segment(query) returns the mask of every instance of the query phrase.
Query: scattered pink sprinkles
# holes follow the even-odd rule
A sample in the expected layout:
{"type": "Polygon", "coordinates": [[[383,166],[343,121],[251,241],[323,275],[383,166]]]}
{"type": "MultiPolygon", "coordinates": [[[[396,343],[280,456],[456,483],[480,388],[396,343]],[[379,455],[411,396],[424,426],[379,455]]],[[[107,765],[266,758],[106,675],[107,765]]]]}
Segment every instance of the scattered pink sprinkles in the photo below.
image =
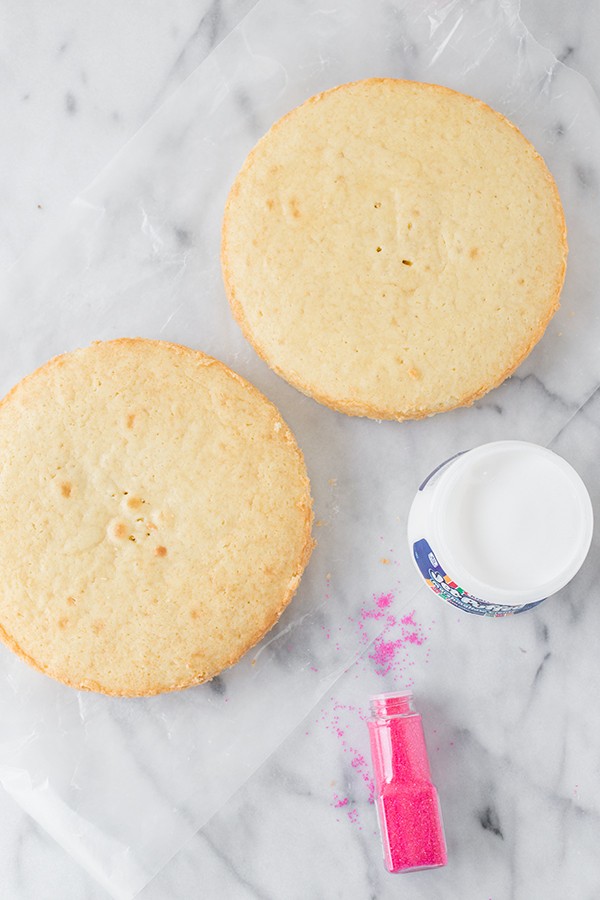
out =
{"type": "MultiPolygon", "coordinates": [[[[370,600],[362,606],[356,617],[348,617],[348,621],[356,627],[359,645],[365,647],[355,666],[357,679],[366,673],[375,674],[388,682],[386,689],[397,687],[410,688],[414,683],[411,673],[414,662],[415,649],[423,646],[427,639],[424,627],[415,620],[415,610],[400,617],[392,612],[395,595],[393,589],[384,593],[373,594],[370,600]],[[381,630],[373,641],[373,628],[381,630]]],[[[329,706],[322,709],[317,724],[321,725],[337,739],[343,751],[349,758],[351,775],[346,794],[333,793],[331,805],[335,810],[342,810],[349,821],[361,830],[359,807],[365,802],[374,803],[374,783],[367,748],[366,727],[357,728],[357,720],[365,724],[368,714],[359,707],[343,704],[331,697],[329,706]],[[352,735],[359,732],[365,742],[363,748],[354,746],[352,735]]],[[[325,640],[333,642],[336,650],[342,650],[334,628],[323,624],[322,629],[325,640]]],[[[426,648],[423,662],[428,662],[430,650],[426,648]]],[[[346,630],[346,626],[337,628],[337,635],[346,630]]],[[[331,584],[327,578],[327,590],[331,584]]]]}
{"type": "MultiPolygon", "coordinates": [[[[340,703],[331,698],[332,709],[322,709],[319,723],[324,723],[325,729],[335,735],[341,745],[343,752],[349,756],[351,768],[358,774],[361,783],[366,790],[368,802],[372,804],[374,800],[374,783],[371,773],[371,767],[363,752],[352,745],[347,733],[356,719],[366,722],[366,715],[363,710],[357,707],[340,703]]],[[[355,799],[334,793],[332,798],[331,805],[334,809],[344,809],[349,821],[358,826],[362,830],[359,820],[359,813],[355,799]]]]}
{"type": "Polygon", "coordinates": [[[383,633],[374,642],[369,658],[374,663],[376,674],[384,676],[399,666],[398,655],[403,653],[408,645],[422,646],[426,639],[421,627],[414,620],[415,611],[403,617],[397,622],[393,616],[388,616],[383,633]],[[399,632],[398,636],[390,636],[389,632],[393,629],[397,629],[395,633],[399,632]]]}
{"type": "Polygon", "coordinates": [[[376,602],[377,606],[381,609],[386,609],[391,605],[393,598],[393,592],[386,593],[388,594],[383,594],[376,598],[376,602]]]}

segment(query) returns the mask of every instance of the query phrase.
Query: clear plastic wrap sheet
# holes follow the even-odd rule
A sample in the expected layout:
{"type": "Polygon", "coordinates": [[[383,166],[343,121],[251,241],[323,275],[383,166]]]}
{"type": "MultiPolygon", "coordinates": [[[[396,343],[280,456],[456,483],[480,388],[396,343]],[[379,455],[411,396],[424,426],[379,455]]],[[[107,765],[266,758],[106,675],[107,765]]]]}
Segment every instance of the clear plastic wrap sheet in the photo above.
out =
{"type": "Polygon", "coordinates": [[[208,685],[157,698],[129,700],[77,692],[43,677],[3,649],[0,653],[0,778],[4,787],[116,898],[131,898],[230,797],[293,729],[365,645],[353,621],[365,596],[390,584],[384,567],[373,565],[381,555],[381,537],[395,542],[400,584],[396,604],[404,606],[419,587],[404,546],[405,518],[419,477],[441,459],[481,439],[519,438],[548,443],[594,391],[600,380],[600,315],[595,301],[600,272],[597,238],[600,228],[599,183],[592,175],[600,152],[600,115],[591,87],[532,40],[519,20],[517,0],[424,0],[262,0],[160,109],[65,214],[64,220],[12,269],[2,288],[1,392],[53,354],[114,336],[139,335],[187,343],[223,360],[254,383],[280,407],[304,451],[313,486],[318,544],[297,596],[272,633],[236,666],[208,685]],[[570,258],[561,308],[542,341],[512,379],[472,407],[416,423],[381,423],[344,417],[304,397],[270,372],[243,339],[226,303],[219,267],[220,220],[228,188],[249,149],[277,118],[311,94],[342,82],[372,75],[402,77],[441,83],[480,97],[517,123],[545,157],[559,184],[569,226],[570,258]]]}

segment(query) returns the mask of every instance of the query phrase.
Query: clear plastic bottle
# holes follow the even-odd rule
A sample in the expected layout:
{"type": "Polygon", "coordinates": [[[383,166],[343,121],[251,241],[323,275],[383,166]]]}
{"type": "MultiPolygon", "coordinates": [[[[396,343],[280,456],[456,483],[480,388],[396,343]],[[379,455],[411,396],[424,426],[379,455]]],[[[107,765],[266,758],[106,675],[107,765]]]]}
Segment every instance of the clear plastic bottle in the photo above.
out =
{"type": "Polygon", "coordinates": [[[375,801],[382,838],[385,865],[389,872],[404,872],[444,866],[448,860],[438,795],[431,778],[421,718],[414,708],[410,691],[378,695],[371,698],[371,717],[368,722],[375,781],[375,801]]]}

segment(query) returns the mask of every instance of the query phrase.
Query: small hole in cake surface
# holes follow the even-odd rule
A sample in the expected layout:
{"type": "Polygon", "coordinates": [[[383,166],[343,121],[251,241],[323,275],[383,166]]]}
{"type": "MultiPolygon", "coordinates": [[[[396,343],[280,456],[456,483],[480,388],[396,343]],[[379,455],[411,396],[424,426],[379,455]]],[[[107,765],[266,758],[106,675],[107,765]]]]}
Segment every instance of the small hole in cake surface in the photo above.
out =
{"type": "Polygon", "coordinates": [[[378,253],[382,251],[382,249],[379,245],[376,249],[376,253],[377,251],[378,253]]]}
{"type": "Polygon", "coordinates": [[[374,208],[380,208],[382,204],[380,203],[382,202],[375,202],[374,204],[374,208]]]}
{"type": "Polygon", "coordinates": [[[412,266],[413,264],[413,262],[411,260],[403,259],[402,262],[403,265],[408,266],[412,266]]]}

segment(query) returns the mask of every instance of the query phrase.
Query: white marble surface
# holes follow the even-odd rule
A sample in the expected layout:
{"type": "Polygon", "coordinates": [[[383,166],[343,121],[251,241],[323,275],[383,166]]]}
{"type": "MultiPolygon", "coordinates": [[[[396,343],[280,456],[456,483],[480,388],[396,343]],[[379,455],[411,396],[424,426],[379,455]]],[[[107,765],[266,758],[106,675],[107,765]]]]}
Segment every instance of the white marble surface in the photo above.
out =
{"type": "MultiPolygon", "coordinates": [[[[230,79],[248,143],[310,86],[319,87],[334,66],[351,76],[394,64],[385,39],[401,25],[374,14],[370,33],[357,34],[355,55],[331,63],[318,47],[317,64],[304,68],[300,41],[290,42],[285,68],[269,60],[269,30],[284,29],[303,3],[278,4],[278,17],[255,18],[251,66],[235,74],[212,64],[179,86],[252,3],[97,4],[91,12],[70,1],[54,5],[4,4],[1,58],[6,76],[0,98],[8,127],[0,151],[3,199],[0,215],[6,334],[1,365],[3,386],[65,344],[113,334],[115,327],[185,340],[231,361],[281,406],[305,450],[315,489],[319,546],[297,602],[309,614],[288,652],[285,636],[260,656],[259,673],[279,664],[284,691],[261,722],[249,721],[236,752],[259,728],[267,735],[256,756],[273,748],[272,756],[138,895],[146,900],[178,900],[194,896],[248,898],[356,897],[473,898],[594,898],[600,895],[600,867],[595,849],[600,835],[597,690],[595,578],[600,551],[596,540],[589,561],[571,587],[536,611],[508,622],[484,622],[448,610],[422,589],[407,564],[403,532],[407,498],[419,475],[449,450],[495,437],[528,437],[551,445],[570,459],[585,477],[598,512],[595,478],[600,402],[592,390],[599,380],[593,350],[599,327],[593,315],[597,287],[593,219],[600,175],[593,161],[598,111],[583,82],[535,55],[535,71],[508,57],[509,70],[538,88],[530,119],[519,123],[544,142],[565,197],[571,234],[572,266],[561,317],[520,375],[473,409],[406,426],[348,421],[300,397],[256,361],[228,319],[225,307],[194,306],[198,285],[222,302],[215,272],[205,261],[214,250],[221,187],[203,195],[199,184],[176,196],[197,156],[212,166],[222,155],[224,180],[243,142],[232,126],[224,148],[203,143],[189,118],[190,103],[207,103],[201,88],[206,79],[230,79]],[[358,712],[370,691],[414,683],[444,810],[450,857],[448,869],[396,879],[383,872],[368,784],[365,728],[358,712]],[[359,611],[373,612],[372,594],[392,590],[396,620],[414,611],[411,621],[388,628],[392,670],[378,675],[379,642],[335,681],[336,672],[360,641],[359,611]],[[301,711],[326,691],[305,719],[287,738],[285,724],[295,718],[285,702],[298,663],[310,660],[297,703],[301,711]],[[164,100],[167,104],[85,193],[81,192],[164,100]],[[23,308],[32,323],[26,342],[21,340],[23,308]],[[194,206],[205,196],[206,223],[194,206]],[[87,301],[72,317],[78,297],[87,301]]],[[[88,874],[98,866],[63,826],[59,836],[88,867],[85,872],[7,794],[2,806],[0,845],[3,879],[0,896],[10,898],[99,898],[111,895],[88,874]]],[[[523,19],[541,42],[598,85],[600,74],[595,56],[599,27],[598,5],[579,0],[568,8],[538,1],[523,4],[523,19]]],[[[120,713],[140,762],[158,786],[176,757],[161,756],[160,734],[151,735],[141,716],[120,713]]],[[[52,734],[52,695],[1,657],[18,697],[52,734]]],[[[438,80],[458,78],[462,68],[451,54],[464,25],[451,34],[453,4],[436,6],[450,12],[448,45],[431,67],[438,80]]],[[[205,695],[191,693],[158,709],[169,719],[178,708],[181,745],[189,738],[185,718],[202,711],[205,695]]],[[[417,71],[428,51],[420,28],[410,28],[403,49],[403,69],[417,71]]],[[[502,101],[517,120],[522,113],[516,95],[481,73],[479,95],[502,101]]],[[[215,710],[236,702],[248,673],[243,667],[224,679],[225,695],[212,695],[215,710]]],[[[55,834],[42,791],[32,797],[12,782],[12,789],[55,834]]],[[[84,721],[93,728],[107,717],[102,703],[84,697],[84,721]]],[[[190,835],[203,809],[186,796],[185,803],[190,835]]],[[[248,36],[231,44],[230,66],[248,52],[248,36]]],[[[475,37],[457,47],[456,54],[480,54],[475,37]]],[[[108,797],[119,826],[121,797],[108,797]]],[[[9,689],[3,698],[4,721],[12,709],[9,689]]],[[[107,773],[89,763],[90,779],[107,773]]],[[[225,760],[220,775],[233,777],[225,760]]],[[[351,2],[344,17],[351,29],[351,2]]]]}

